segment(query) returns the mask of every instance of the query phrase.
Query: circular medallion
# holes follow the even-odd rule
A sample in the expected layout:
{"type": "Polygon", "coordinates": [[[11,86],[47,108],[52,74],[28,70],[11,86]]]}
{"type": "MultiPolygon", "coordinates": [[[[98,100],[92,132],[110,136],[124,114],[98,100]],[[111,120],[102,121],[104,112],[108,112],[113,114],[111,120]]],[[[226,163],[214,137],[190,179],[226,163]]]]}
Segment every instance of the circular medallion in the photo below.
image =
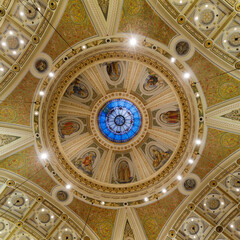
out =
{"type": "Polygon", "coordinates": [[[128,142],[137,135],[141,127],[142,119],[141,114],[137,107],[131,102],[125,99],[115,99],[108,102],[103,106],[98,115],[98,125],[100,130],[104,137],[113,142],[120,143],[128,142]]]}
{"type": "Polygon", "coordinates": [[[176,51],[178,55],[182,56],[186,55],[189,51],[190,50],[190,46],[188,42],[185,41],[181,41],[177,43],[176,46],[176,51]]]}

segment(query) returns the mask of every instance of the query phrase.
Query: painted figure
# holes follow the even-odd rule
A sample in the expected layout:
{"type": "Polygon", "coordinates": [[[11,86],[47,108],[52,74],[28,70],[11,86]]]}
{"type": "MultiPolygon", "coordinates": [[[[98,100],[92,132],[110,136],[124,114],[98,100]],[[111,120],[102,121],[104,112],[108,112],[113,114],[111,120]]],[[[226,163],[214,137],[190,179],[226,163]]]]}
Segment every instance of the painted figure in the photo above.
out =
{"type": "Polygon", "coordinates": [[[143,86],[146,91],[150,91],[155,89],[159,87],[163,87],[164,86],[164,82],[163,80],[159,80],[159,79],[156,75],[152,74],[149,74],[151,75],[147,75],[149,76],[147,77],[143,86]]]}
{"type": "Polygon", "coordinates": [[[111,80],[114,81],[118,80],[120,76],[121,71],[119,62],[113,62],[105,64],[107,65],[107,72],[111,80]]]}
{"type": "Polygon", "coordinates": [[[35,66],[38,71],[42,73],[43,72],[48,68],[48,64],[46,60],[42,59],[38,59],[40,60],[36,61],[35,66]]]}
{"type": "Polygon", "coordinates": [[[121,183],[127,183],[131,181],[132,180],[130,171],[128,163],[125,161],[123,161],[119,164],[118,169],[118,182],[121,183]]]}
{"type": "Polygon", "coordinates": [[[86,87],[83,83],[81,83],[79,79],[75,79],[70,85],[66,91],[65,94],[65,96],[71,96],[73,95],[83,99],[88,97],[88,91],[86,87]]]}
{"type": "Polygon", "coordinates": [[[83,170],[83,172],[90,176],[92,176],[93,172],[93,165],[96,158],[96,153],[91,151],[92,152],[89,152],[85,154],[81,157],[77,159],[73,162],[76,167],[83,170]]]}
{"type": "Polygon", "coordinates": [[[80,129],[80,127],[79,123],[72,121],[68,121],[60,123],[59,124],[59,133],[62,138],[66,138],[64,137],[69,136],[76,132],[80,129]]]}
{"type": "Polygon", "coordinates": [[[170,158],[171,152],[170,150],[164,152],[162,149],[156,147],[152,147],[150,151],[151,151],[151,155],[153,159],[153,160],[152,164],[155,169],[158,169],[160,167],[170,158]]]}
{"type": "Polygon", "coordinates": [[[160,120],[165,123],[170,124],[176,124],[180,122],[180,111],[178,110],[174,111],[169,111],[161,114],[160,116],[160,120]]]}

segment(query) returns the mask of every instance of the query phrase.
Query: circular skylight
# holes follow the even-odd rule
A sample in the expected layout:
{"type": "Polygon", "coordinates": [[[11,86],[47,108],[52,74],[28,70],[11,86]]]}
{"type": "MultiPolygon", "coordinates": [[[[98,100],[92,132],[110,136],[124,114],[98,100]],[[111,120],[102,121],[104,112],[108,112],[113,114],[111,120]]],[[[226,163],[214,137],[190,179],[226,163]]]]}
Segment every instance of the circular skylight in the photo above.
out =
{"type": "Polygon", "coordinates": [[[127,142],[136,136],[141,128],[142,118],[139,110],[133,103],[128,100],[124,99],[115,99],[108,102],[103,106],[98,115],[98,125],[100,130],[104,137],[113,142],[120,143],[127,142]]]}

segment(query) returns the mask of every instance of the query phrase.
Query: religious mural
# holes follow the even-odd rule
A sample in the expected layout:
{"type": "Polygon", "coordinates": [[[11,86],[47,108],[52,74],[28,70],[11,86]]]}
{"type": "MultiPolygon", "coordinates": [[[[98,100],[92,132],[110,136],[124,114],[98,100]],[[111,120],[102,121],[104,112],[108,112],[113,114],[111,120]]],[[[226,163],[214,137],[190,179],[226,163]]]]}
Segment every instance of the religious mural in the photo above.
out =
{"type": "Polygon", "coordinates": [[[152,162],[152,166],[153,166],[155,170],[157,170],[165,164],[170,157],[172,153],[172,151],[170,149],[166,151],[165,151],[159,147],[155,145],[152,145],[149,149],[152,162]]]}
{"type": "Polygon", "coordinates": [[[180,123],[180,111],[178,110],[174,110],[176,111],[168,111],[160,114],[160,121],[166,124],[176,124],[180,123]]]}
{"type": "Polygon", "coordinates": [[[63,139],[79,131],[80,127],[80,124],[78,122],[70,120],[66,120],[68,121],[60,121],[58,125],[58,131],[61,138],[63,139]]]}
{"type": "Polygon", "coordinates": [[[127,161],[121,161],[118,166],[117,175],[117,182],[120,183],[128,183],[132,181],[133,180],[133,176],[132,178],[131,173],[129,165],[127,161]]]}
{"type": "Polygon", "coordinates": [[[110,79],[110,80],[115,81],[117,81],[119,78],[121,74],[121,71],[120,62],[109,62],[111,63],[106,63],[106,70],[108,75],[110,79]]]}
{"type": "Polygon", "coordinates": [[[148,70],[148,75],[143,84],[143,89],[146,91],[152,91],[157,89],[162,88],[165,86],[166,86],[166,84],[159,76],[149,69],[148,70]]]}
{"type": "Polygon", "coordinates": [[[109,7],[109,0],[98,0],[98,3],[101,9],[106,20],[107,20],[108,11],[109,7]]]}
{"type": "Polygon", "coordinates": [[[73,160],[73,164],[79,169],[80,169],[86,174],[90,176],[94,175],[93,174],[93,166],[96,159],[97,155],[94,151],[90,151],[84,154],[80,157],[76,158],[73,160]]]}
{"type": "Polygon", "coordinates": [[[45,72],[48,68],[48,62],[44,59],[40,59],[36,61],[35,66],[36,70],[41,73],[45,72]]]}
{"type": "Polygon", "coordinates": [[[89,95],[89,94],[88,90],[86,86],[80,79],[76,78],[69,86],[66,91],[64,95],[64,96],[68,97],[72,97],[75,96],[82,99],[86,99],[89,95]]]}
{"type": "Polygon", "coordinates": [[[133,231],[128,221],[129,220],[127,220],[124,231],[124,235],[123,240],[134,240],[135,239],[133,231]]]}
{"type": "Polygon", "coordinates": [[[184,56],[185,55],[189,52],[190,48],[190,44],[189,46],[188,42],[184,41],[181,41],[177,43],[176,46],[176,51],[180,56],[184,56]]]}

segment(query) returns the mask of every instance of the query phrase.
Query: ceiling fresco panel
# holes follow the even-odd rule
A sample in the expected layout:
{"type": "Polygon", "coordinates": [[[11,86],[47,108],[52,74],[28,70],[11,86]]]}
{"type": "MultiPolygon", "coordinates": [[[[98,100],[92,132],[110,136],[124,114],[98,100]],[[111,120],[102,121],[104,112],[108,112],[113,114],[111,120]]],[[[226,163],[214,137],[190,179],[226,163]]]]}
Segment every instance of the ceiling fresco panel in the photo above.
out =
{"type": "Polygon", "coordinates": [[[64,50],[68,49],[70,44],[71,46],[80,41],[91,37],[96,36],[96,32],[81,0],[69,0],[64,13],[57,27],[57,31],[61,33],[62,37],[67,40],[67,43],[55,32],[43,51],[48,54],[52,59],[56,59],[58,55],[60,55],[64,50]]]}
{"type": "Polygon", "coordinates": [[[240,95],[240,81],[233,77],[228,74],[221,75],[225,72],[220,69],[201,54],[196,51],[194,55],[191,59],[186,62],[191,68],[193,72],[196,76],[202,87],[208,107],[219,103],[240,95]]]}
{"type": "Polygon", "coordinates": [[[38,185],[48,192],[52,191],[51,190],[56,184],[43,168],[44,168],[37,156],[35,150],[33,146],[30,147],[25,149],[19,152],[8,157],[0,162],[0,168],[7,169],[21,176],[26,178],[30,178],[30,180],[38,185]],[[33,174],[37,172],[39,173],[33,176],[33,174]]]}
{"type": "Polygon", "coordinates": [[[204,178],[214,167],[227,157],[239,149],[240,145],[240,135],[233,134],[228,132],[226,132],[211,128],[208,129],[208,134],[207,139],[204,150],[200,159],[197,165],[193,171],[193,173],[197,174],[200,178],[204,178]]]}
{"type": "Polygon", "coordinates": [[[118,32],[123,32],[136,34],[140,34],[158,41],[163,44],[168,45],[170,41],[176,34],[173,29],[156,14],[148,4],[145,0],[124,0],[123,4],[123,8],[120,22],[118,32]]]}
{"type": "Polygon", "coordinates": [[[118,210],[106,209],[94,206],[92,206],[76,198],[74,198],[70,205],[68,207],[79,216],[84,220],[86,220],[89,213],[89,217],[88,224],[98,236],[101,240],[110,240],[112,236],[113,229],[116,216],[118,210]]]}
{"type": "Polygon", "coordinates": [[[39,79],[35,77],[29,72],[28,72],[16,89],[0,104],[0,121],[23,125],[30,126],[30,116],[32,103],[35,90],[39,82],[39,79]]]}

